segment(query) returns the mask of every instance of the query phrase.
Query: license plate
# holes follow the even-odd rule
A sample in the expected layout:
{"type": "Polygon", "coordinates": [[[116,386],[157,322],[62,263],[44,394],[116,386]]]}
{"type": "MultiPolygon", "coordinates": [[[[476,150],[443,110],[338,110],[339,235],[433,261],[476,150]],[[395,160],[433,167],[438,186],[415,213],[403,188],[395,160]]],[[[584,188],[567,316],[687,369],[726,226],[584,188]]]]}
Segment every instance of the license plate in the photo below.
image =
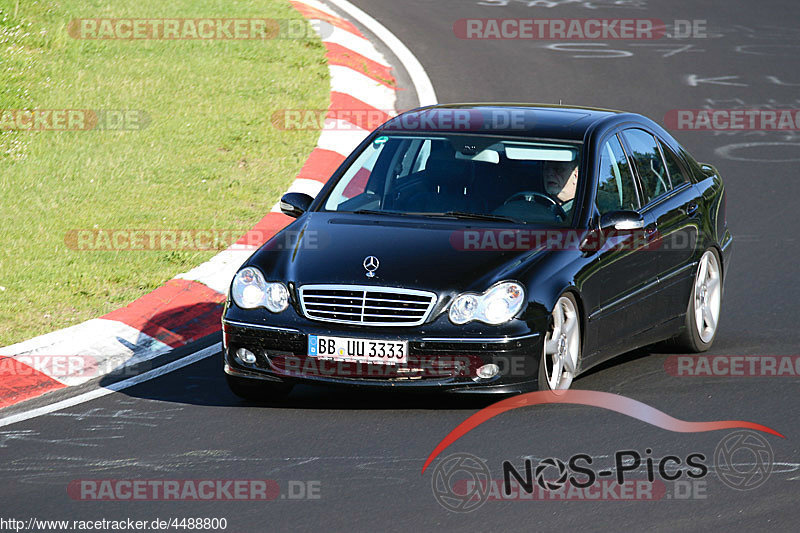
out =
{"type": "Polygon", "coordinates": [[[308,348],[308,356],[323,359],[374,363],[381,364],[402,364],[408,362],[408,341],[382,341],[366,339],[334,337],[327,336],[309,335],[308,348]]]}

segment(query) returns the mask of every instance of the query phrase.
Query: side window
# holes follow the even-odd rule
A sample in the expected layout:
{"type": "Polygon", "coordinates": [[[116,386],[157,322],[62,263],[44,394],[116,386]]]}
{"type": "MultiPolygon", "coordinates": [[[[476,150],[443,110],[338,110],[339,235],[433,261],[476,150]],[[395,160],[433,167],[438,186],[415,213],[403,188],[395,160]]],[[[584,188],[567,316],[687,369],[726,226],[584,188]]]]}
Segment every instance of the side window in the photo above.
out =
{"type": "Polygon", "coordinates": [[[600,214],[621,210],[636,210],[639,206],[634,179],[623,149],[616,134],[606,141],[601,148],[596,204],[600,214]]]}
{"type": "Polygon", "coordinates": [[[659,140],[659,145],[661,146],[672,187],[673,188],[677,187],[687,181],[685,174],[678,160],[678,158],[664,143],[659,140]]]}
{"type": "Polygon", "coordinates": [[[635,166],[641,179],[644,196],[643,201],[645,205],[655,198],[671,190],[669,179],[656,139],[649,133],[640,129],[627,129],[623,134],[631,149],[635,166]]]}

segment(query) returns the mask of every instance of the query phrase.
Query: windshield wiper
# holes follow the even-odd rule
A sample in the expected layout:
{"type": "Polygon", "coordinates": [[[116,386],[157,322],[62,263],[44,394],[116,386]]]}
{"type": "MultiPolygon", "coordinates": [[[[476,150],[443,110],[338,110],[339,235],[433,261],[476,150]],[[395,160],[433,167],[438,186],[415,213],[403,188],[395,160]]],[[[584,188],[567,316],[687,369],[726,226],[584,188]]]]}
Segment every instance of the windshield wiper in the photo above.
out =
{"type": "Polygon", "coordinates": [[[496,221],[518,223],[524,223],[524,222],[513,218],[499,215],[484,214],[456,211],[450,211],[442,213],[426,213],[431,216],[442,217],[450,217],[460,219],[484,220],[491,221],[496,221]]]}
{"type": "Polygon", "coordinates": [[[351,212],[354,214],[359,214],[380,215],[403,216],[408,216],[409,213],[390,211],[375,210],[365,209],[360,209],[351,212]]]}
{"type": "Polygon", "coordinates": [[[428,217],[445,218],[451,218],[469,220],[482,220],[523,224],[526,222],[509,217],[499,215],[481,214],[457,211],[439,212],[407,212],[385,211],[365,209],[359,209],[351,213],[358,214],[385,215],[398,216],[428,217]]]}

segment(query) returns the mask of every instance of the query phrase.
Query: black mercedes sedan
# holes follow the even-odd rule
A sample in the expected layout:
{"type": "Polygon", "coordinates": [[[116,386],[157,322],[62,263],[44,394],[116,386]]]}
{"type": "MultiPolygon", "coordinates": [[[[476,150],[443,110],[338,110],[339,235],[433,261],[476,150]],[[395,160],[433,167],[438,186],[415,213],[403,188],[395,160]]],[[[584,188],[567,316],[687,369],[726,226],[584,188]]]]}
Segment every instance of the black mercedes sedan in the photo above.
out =
{"type": "Polygon", "coordinates": [[[372,132],[340,166],[315,198],[296,192],[283,196],[281,211],[297,219],[254,253],[233,278],[223,316],[224,371],[232,392],[250,400],[271,400],[287,394],[295,383],[303,383],[459,393],[508,393],[567,388],[580,373],[614,356],[642,346],[669,340],[680,350],[699,352],[709,349],[716,335],[732,240],[727,224],[724,185],[715,167],[697,161],[662,127],[638,114],[582,107],[508,104],[462,104],[425,107],[396,116],[372,132]]]}

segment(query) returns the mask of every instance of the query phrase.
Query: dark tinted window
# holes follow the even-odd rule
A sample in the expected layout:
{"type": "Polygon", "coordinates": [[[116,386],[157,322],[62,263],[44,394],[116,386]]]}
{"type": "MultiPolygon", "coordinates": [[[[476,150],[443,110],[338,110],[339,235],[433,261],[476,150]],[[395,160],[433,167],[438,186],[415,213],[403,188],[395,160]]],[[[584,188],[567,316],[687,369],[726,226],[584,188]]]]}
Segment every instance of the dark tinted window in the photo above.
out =
{"type": "Polygon", "coordinates": [[[613,211],[624,210],[635,210],[639,208],[634,181],[631,170],[620,142],[617,136],[612,136],[601,148],[596,204],[601,214],[613,211]]]}
{"type": "Polygon", "coordinates": [[[622,132],[631,149],[635,165],[642,182],[644,196],[643,201],[645,205],[655,198],[671,190],[669,178],[655,138],[649,133],[640,129],[628,129],[622,132]]]}
{"type": "Polygon", "coordinates": [[[683,183],[687,181],[684,171],[679,163],[678,158],[663,142],[659,141],[663,153],[672,187],[674,188],[679,186],[683,183]]]}

